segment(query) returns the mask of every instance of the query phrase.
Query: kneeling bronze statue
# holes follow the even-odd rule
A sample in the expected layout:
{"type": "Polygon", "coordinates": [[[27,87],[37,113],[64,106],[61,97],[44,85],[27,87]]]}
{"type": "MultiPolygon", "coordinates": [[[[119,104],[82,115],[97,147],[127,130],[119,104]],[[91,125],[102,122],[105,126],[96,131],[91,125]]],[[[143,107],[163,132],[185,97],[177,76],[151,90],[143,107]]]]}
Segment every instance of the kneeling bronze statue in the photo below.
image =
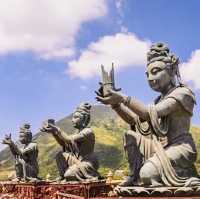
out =
{"type": "Polygon", "coordinates": [[[163,186],[174,187],[191,186],[200,184],[200,180],[196,172],[194,165],[197,155],[197,153],[193,138],[189,132],[191,117],[193,113],[193,108],[195,104],[195,95],[188,87],[181,82],[178,65],[179,59],[175,55],[171,54],[169,49],[164,43],[157,43],[151,47],[147,55],[147,67],[146,72],[148,83],[153,90],[160,93],[152,105],[146,106],[134,97],[130,97],[118,92],[114,89],[110,88],[105,96],[104,89],[105,82],[101,82],[101,86],[97,94],[97,100],[106,105],[110,105],[116,111],[118,115],[130,125],[131,129],[125,135],[125,149],[127,152],[130,171],[130,176],[119,186],[128,186],[141,185],[151,187],[163,186]]]}
{"type": "Polygon", "coordinates": [[[38,152],[37,143],[32,142],[32,135],[29,124],[24,124],[20,129],[19,136],[19,140],[21,144],[21,146],[18,145],[13,142],[11,138],[11,133],[10,135],[6,135],[2,143],[8,145],[11,151],[15,158],[16,179],[13,179],[13,181],[34,181],[38,180],[37,176],[39,171],[38,166],[37,158],[38,156],[38,152]]]}
{"type": "Polygon", "coordinates": [[[90,113],[91,105],[87,103],[84,103],[77,107],[77,108],[73,114],[72,120],[73,126],[79,131],[76,133],[71,135],[67,135],[67,133],[63,132],[60,128],[56,126],[54,120],[49,120],[43,124],[42,131],[44,132],[51,133],[59,144],[63,147],[63,151],[58,153],[56,157],[57,166],[59,171],[60,176],[60,180],[64,181],[78,181],[93,180],[97,180],[100,176],[97,170],[99,166],[97,158],[94,153],[95,140],[95,136],[91,128],[87,127],[89,123],[90,119],[90,113]]]}

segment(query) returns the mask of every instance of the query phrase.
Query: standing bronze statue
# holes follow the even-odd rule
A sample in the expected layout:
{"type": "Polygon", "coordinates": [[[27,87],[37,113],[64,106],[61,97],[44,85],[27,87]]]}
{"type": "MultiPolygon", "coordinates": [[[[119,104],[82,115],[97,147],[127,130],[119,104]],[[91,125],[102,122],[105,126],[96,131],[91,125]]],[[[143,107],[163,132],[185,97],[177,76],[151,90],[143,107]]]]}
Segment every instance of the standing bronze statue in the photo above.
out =
{"type": "Polygon", "coordinates": [[[58,153],[56,157],[57,166],[60,174],[60,180],[67,181],[77,181],[94,180],[98,179],[99,175],[97,171],[98,167],[98,162],[97,158],[94,153],[95,140],[95,136],[92,130],[88,125],[90,121],[90,113],[91,105],[88,103],[83,103],[79,106],[78,106],[74,113],[73,112],[72,122],[74,126],[78,131],[77,133],[71,135],[67,135],[67,133],[63,132],[60,128],[56,126],[54,120],[49,120],[45,122],[41,130],[48,133],[51,133],[59,144],[63,147],[63,151],[58,153]]]}
{"type": "Polygon", "coordinates": [[[21,143],[21,147],[13,142],[11,138],[11,133],[10,135],[6,135],[2,143],[8,145],[10,149],[12,154],[14,155],[15,161],[16,179],[12,180],[19,181],[36,181],[39,169],[38,168],[38,161],[37,163],[38,152],[37,143],[32,142],[32,135],[29,124],[25,124],[20,128],[19,137],[19,142],[21,143]]]}
{"type": "Polygon", "coordinates": [[[194,165],[197,155],[196,148],[192,137],[189,131],[191,117],[193,113],[193,108],[195,104],[195,95],[189,88],[181,83],[178,65],[179,59],[175,55],[171,54],[169,49],[164,43],[158,43],[151,46],[150,50],[147,55],[147,69],[146,73],[149,85],[155,91],[159,92],[160,96],[156,99],[152,105],[147,106],[133,97],[127,96],[111,88],[106,96],[104,95],[103,82],[97,94],[97,100],[106,105],[110,105],[116,111],[119,116],[132,127],[125,135],[125,143],[124,147],[127,152],[130,171],[130,175],[125,181],[121,183],[121,186],[132,186],[140,184],[147,186],[190,186],[200,183],[194,165]]]}

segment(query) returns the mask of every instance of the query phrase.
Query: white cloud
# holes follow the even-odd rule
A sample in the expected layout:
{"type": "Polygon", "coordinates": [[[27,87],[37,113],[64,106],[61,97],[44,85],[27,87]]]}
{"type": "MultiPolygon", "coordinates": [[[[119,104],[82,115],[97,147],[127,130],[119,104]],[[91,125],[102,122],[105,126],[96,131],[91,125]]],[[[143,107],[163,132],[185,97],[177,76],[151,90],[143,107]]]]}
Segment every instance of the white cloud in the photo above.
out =
{"type": "Polygon", "coordinates": [[[0,54],[4,54],[15,51],[22,51],[29,50],[39,54],[40,56],[48,59],[52,57],[62,57],[74,55],[74,45],[76,36],[82,24],[83,23],[103,16],[107,13],[106,0],[58,0],[7,0],[1,2],[0,11],[0,54]]]}
{"type": "Polygon", "coordinates": [[[188,82],[191,81],[196,89],[200,89],[200,49],[198,49],[193,52],[192,53],[191,57],[188,61],[188,62],[183,63],[180,68],[181,74],[184,80],[188,82]]]}
{"type": "Polygon", "coordinates": [[[103,64],[106,68],[110,67],[112,62],[114,62],[116,70],[120,70],[127,67],[143,66],[146,62],[146,53],[150,45],[149,41],[140,40],[135,34],[131,33],[118,33],[111,36],[105,36],[101,38],[96,42],[92,42],[87,49],[82,52],[78,60],[73,60],[69,62],[69,66],[67,70],[71,77],[78,77],[84,79],[90,78],[96,75],[100,74],[100,65],[103,64]]]}

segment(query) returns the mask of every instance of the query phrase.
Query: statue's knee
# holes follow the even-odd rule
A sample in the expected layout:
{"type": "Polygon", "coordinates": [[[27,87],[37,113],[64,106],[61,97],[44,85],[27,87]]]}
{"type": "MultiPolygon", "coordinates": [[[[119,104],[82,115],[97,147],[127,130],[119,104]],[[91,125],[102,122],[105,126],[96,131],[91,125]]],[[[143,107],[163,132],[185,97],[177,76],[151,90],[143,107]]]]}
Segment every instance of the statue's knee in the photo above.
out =
{"type": "Polygon", "coordinates": [[[145,166],[143,166],[140,171],[139,175],[142,182],[146,184],[146,182],[150,180],[149,177],[150,179],[150,177],[147,171],[145,166]]]}
{"type": "Polygon", "coordinates": [[[140,174],[139,172],[140,178],[141,180],[144,184],[149,185],[153,183],[153,181],[159,181],[159,174],[156,168],[151,162],[146,162],[148,163],[144,164],[140,170],[140,174]]]}
{"type": "Polygon", "coordinates": [[[147,163],[145,164],[141,167],[139,175],[141,180],[144,184],[149,185],[151,184],[152,173],[151,170],[151,165],[147,163]]]}
{"type": "Polygon", "coordinates": [[[73,166],[69,168],[65,171],[64,175],[65,179],[70,181],[70,180],[74,181],[72,180],[78,180],[76,176],[77,172],[78,174],[78,169],[74,166],[73,166]]]}

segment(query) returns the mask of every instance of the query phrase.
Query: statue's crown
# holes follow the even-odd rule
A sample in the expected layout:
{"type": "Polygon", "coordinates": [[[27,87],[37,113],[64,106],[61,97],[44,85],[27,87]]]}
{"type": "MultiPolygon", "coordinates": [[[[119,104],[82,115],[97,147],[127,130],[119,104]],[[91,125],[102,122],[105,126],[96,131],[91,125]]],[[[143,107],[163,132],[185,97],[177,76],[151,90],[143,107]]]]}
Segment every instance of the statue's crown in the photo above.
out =
{"type": "Polygon", "coordinates": [[[156,61],[162,61],[166,63],[167,64],[174,65],[178,65],[179,61],[179,60],[175,55],[170,53],[170,50],[166,44],[161,42],[159,42],[154,44],[153,44],[150,49],[148,53],[147,54],[147,65],[148,65],[153,62],[156,61]]]}
{"type": "Polygon", "coordinates": [[[90,104],[86,102],[85,103],[81,103],[76,109],[77,112],[86,113],[86,114],[90,114],[91,104],[90,104]]]}
{"type": "Polygon", "coordinates": [[[28,123],[23,124],[20,128],[20,133],[30,133],[30,129],[31,125],[28,123]]]}

